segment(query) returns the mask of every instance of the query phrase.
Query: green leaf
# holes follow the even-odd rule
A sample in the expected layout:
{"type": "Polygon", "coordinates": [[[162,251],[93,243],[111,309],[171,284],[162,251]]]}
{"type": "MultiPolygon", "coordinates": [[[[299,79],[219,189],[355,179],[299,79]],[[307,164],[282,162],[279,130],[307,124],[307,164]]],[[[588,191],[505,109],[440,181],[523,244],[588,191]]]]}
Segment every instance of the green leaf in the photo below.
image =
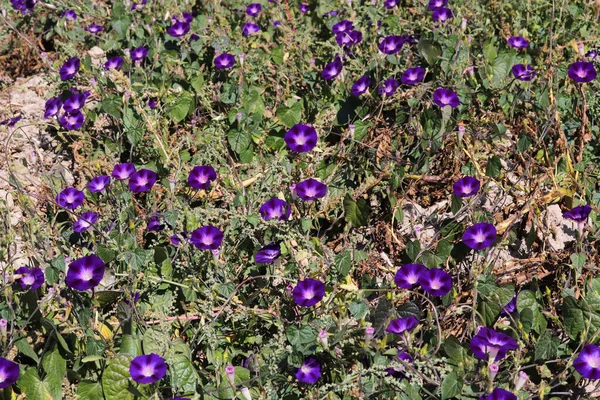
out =
{"type": "Polygon", "coordinates": [[[440,56],[441,56],[442,52],[440,45],[434,42],[425,39],[421,39],[418,44],[418,49],[420,53],[426,60],[429,65],[434,65],[437,61],[440,56]]]}
{"type": "Polygon", "coordinates": [[[368,309],[367,305],[363,302],[354,302],[349,305],[349,310],[353,317],[358,320],[363,319],[366,315],[368,311],[368,309]]]}
{"type": "Polygon", "coordinates": [[[180,354],[176,354],[168,360],[168,364],[171,371],[172,378],[171,383],[176,390],[188,393],[194,393],[196,390],[196,386],[198,382],[198,375],[194,367],[188,358],[184,355],[180,354]]]}
{"type": "MultiPolygon", "coordinates": [[[[119,353],[134,356],[134,357],[142,354],[141,347],[139,340],[135,337],[129,334],[124,334],[122,337],[119,353]]],[[[149,351],[148,353],[154,353],[149,351]]]]}
{"type": "Polygon", "coordinates": [[[105,400],[134,400],[134,395],[128,390],[131,383],[129,371],[130,364],[133,357],[129,355],[116,355],[109,363],[102,375],[102,386],[105,398],[105,400]]]}
{"type": "Polygon", "coordinates": [[[575,253],[570,256],[570,257],[572,264],[573,267],[577,273],[577,277],[581,276],[583,266],[584,266],[587,261],[587,255],[584,253],[575,253]]]}
{"type": "Polygon", "coordinates": [[[102,246],[99,245],[97,249],[97,253],[96,253],[102,260],[106,265],[115,259],[116,255],[114,251],[106,247],[102,246]]]}
{"type": "Polygon", "coordinates": [[[486,169],[486,176],[488,176],[493,178],[497,178],[500,174],[502,167],[500,158],[496,156],[492,156],[488,161],[486,169]]]}
{"type": "Polygon", "coordinates": [[[57,399],[62,398],[62,382],[66,373],[66,362],[59,353],[58,348],[56,348],[51,352],[45,354],[42,362],[44,370],[46,374],[44,381],[48,388],[53,398],[57,399]]]}
{"type": "Polygon", "coordinates": [[[316,342],[317,333],[315,329],[309,326],[304,326],[300,328],[291,325],[286,328],[286,336],[288,340],[293,346],[304,345],[310,343],[316,342]]]}
{"type": "Polygon", "coordinates": [[[462,199],[454,195],[452,195],[451,211],[454,215],[455,214],[461,209],[462,205],[462,199]]]}
{"type": "Polygon", "coordinates": [[[519,139],[517,145],[517,149],[519,153],[523,153],[527,151],[531,146],[532,142],[530,137],[526,134],[522,134],[519,139]]]}
{"type": "Polygon", "coordinates": [[[454,365],[459,366],[464,363],[467,356],[467,350],[463,346],[459,340],[454,336],[450,336],[446,338],[442,344],[441,349],[452,362],[454,365]]]}
{"type": "Polygon", "coordinates": [[[368,222],[369,207],[365,199],[359,197],[357,201],[354,201],[350,195],[346,194],[344,198],[343,203],[345,214],[345,219],[356,227],[365,226],[368,222]]]}
{"type": "Polygon", "coordinates": [[[300,123],[302,116],[302,106],[301,102],[296,102],[290,107],[281,106],[277,109],[276,114],[277,118],[285,125],[290,128],[296,124],[300,123]]]}
{"type": "Polygon", "coordinates": [[[251,135],[247,132],[240,130],[230,130],[227,137],[228,138],[228,142],[231,148],[235,153],[240,154],[250,146],[251,142],[251,135]]]}
{"type": "Polygon", "coordinates": [[[397,312],[399,316],[399,317],[404,318],[411,316],[415,316],[416,318],[420,319],[421,315],[421,312],[419,308],[415,303],[411,302],[407,302],[397,307],[397,312]]]}
{"type": "Polygon", "coordinates": [[[411,261],[415,261],[417,258],[421,250],[420,242],[417,240],[413,240],[415,241],[409,241],[406,246],[406,252],[411,261]]]}
{"type": "Polygon", "coordinates": [[[490,40],[490,41],[485,42],[483,46],[483,53],[488,63],[492,63],[496,59],[497,55],[497,49],[495,46],[494,42],[490,40]]]}
{"type": "Polygon", "coordinates": [[[283,63],[284,53],[282,48],[280,47],[275,47],[271,52],[271,57],[274,63],[278,65],[282,65],[283,63]]]}
{"type": "Polygon", "coordinates": [[[462,392],[463,382],[462,378],[459,378],[456,372],[452,371],[443,379],[441,387],[441,396],[442,400],[449,399],[458,396],[462,392]]]}
{"type": "Polygon", "coordinates": [[[169,337],[168,333],[164,329],[158,328],[153,327],[146,330],[144,334],[143,341],[143,348],[145,354],[154,353],[162,356],[168,351],[169,345],[169,337]]]}
{"type": "Polygon", "coordinates": [[[88,381],[81,381],[78,386],[77,393],[80,400],[96,400],[103,399],[104,397],[102,389],[100,382],[88,381]]]}
{"type": "Polygon", "coordinates": [[[204,85],[204,78],[202,74],[198,74],[200,75],[195,76],[190,79],[190,83],[192,87],[197,94],[201,92],[204,85]]]}
{"type": "Polygon", "coordinates": [[[134,270],[139,270],[146,267],[151,252],[139,247],[137,247],[131,251],[127,251],[122,254],[123,259],[129,267],[130,267],[134,270]]]}
{"type": "Polygon", "coordinates": [[[553,337],[550,332],[546,331],[541,336],[536,343],[535,350],[535,361],[548,360],[556,358],[558,353],[558,349],[560,342],[558,338],[553,337]]]}
{"type": "Polygon", "coordinates": [[[546,330],[547,322],[542,313],[542,307],[537,301],[535,293],[530,290],[523,290],[518,294],[517,303],[517,309],[520,315],[521,320],[524,325],[524,329],[528,332],[531,328],[540,335],[546,330]]]}
{"type": "Polygon", "coordinates": [[[171,107],[170,112],[171,117],[174,119],[175,123],[178,123],[185,119],[188,114],[194,111],[195,103],[194,97],[188,92],[182,92],[171,107]]]}
{"type": "Polygon", "coordinates": [[[258,119],[255,118],[255,121],[259,121],[263,117],[265,110],[265,106],[263,101],[259,90],[254,89],[245,97],[243,103],[244,109],[248,115],[254,115],[258,117],[258,119]]]}
{"type": "Polygon", "coordinates": [[[51,400],[55,399],[57,400],[61,398],[59,393],[59,397],[53,398],[52,394],[48,386],[47,382],[41,380],[35,368],[31,367],[26,370],[26,372],[20,376],[17,383],[23,392],[27,394],[27,400],[51,400]]]}
{"type": "Polygon", "coordinates": [[[27,337],[23,337],[16,340],[15,344],[17,348],[20,352],[33,360],[37,363],[39,363],[39,358],[35,352],[35,351],[31,345],[27,342],[27,337]]]}

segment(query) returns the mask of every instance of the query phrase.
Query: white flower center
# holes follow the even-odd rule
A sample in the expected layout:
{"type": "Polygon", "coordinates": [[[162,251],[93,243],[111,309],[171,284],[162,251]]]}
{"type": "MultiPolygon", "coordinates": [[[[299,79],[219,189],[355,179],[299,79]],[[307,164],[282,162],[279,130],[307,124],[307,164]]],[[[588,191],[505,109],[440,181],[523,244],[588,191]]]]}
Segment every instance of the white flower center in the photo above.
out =
{"type": "Polygon", "coordinates": [[[304,294],[304,298],[308,300],[314,298],[315,294],[314,291],[310,290],[306,290],[304,294]]]}
{"type": "Polygon", "coordinates": [[[151,365],[145,365],[141,370],[141,374],[146,377],[151,377],[153,374],[154,376],[154,367],[151,365]]]}
{"type": "Polygon", "coordinates": [[[90,269],[85,269],[81,272],[80,276],[82,280],[87,281],[91,280],[93,277],[93,271],[90,269]]]}

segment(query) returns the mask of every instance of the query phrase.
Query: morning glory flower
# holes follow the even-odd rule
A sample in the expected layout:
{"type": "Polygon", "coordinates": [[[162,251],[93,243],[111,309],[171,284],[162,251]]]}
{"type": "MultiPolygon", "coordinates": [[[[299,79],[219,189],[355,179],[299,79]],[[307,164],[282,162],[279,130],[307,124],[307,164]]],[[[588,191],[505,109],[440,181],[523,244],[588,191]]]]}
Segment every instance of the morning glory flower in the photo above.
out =
{"type": "Polygon", "coordinates": [[[318,139],[317,131],[311,126],[303,124],[296,124],[285,134],[284,139],[290,149],[295,152],[301,153],[311,151],[316,146],[318,139]]]}
{"type": "Polygon", "coordinates": [[[341,59],[338,57],[336,57],[335,60],[327,64],[323,70],[321,75],[324,80],[331,80],[335,78],[342,72],[343,66],[341,59]]]}
{"type": "Polygon", "coordinates": [[[108,70],[112,69],[119,70],[121,69],[124,63],[124,59],[120,56],[116,55],[118,56],[109,57],[104,65],[105,69],[108,70]]]}
{"type": "Polygon", "coordinates": [[[403,264],[398,270],[395,275],[394,281],[398,287],[406,289],[412,289],[419,285],[419,280],[423,273],[425,272],[426,268],[423,264],[403,264]]]}
{"type": "Polygon", "coordinates": [[[415,68],[410,68],[403,72],[401,79],[401,83],[408,85],[413,85],[422,82],[425,76],[425,69],[421,67],[413,67],[415,68]]]}
{"type": "Polygon", "coordinates": [[[105,270],[105,265],[101,258],[93,254],[78,259],[70,263],[65,281],[68,287],[81,291],[89,290],[97,286],[103,278],[105,270]]]}
{"type": "Polygon", "coordinates": [[[343,47],[348,46],[352,46],[361,42],[363,38],[361,31],[351,31],[349,32],[341,32],[336,35],[336,41],[339,45],[343,47]]]}
{"type": "Polygon", "coordinates": [[[492,392],[492,393],[487,396],[483,397],[480,397],[480,400],[517,400],[517,396],[511,392],[501,388],[495,388],[492,392]]]}
{"type": "Polygon", "coordinates": [[[586,344],[573,363],[575,369],[583,378],[590,379],[600,379],[600,347],[592,344],[586,344]]]}
{"type": "Polygon", "coordinates": [[[299,382],[307,384],[313,384],[317,382],[321,375],[321,366],[314,356],[308,356],[304,361],[302,365],[296,371],[295,377],[299,382]]]}
{"type": "Polygon", "coordinates": [[[488,356],[490,362],[498,361],[505,357],[507,351],[514,350],[518,348],[517,342],[511,337],[505,334],[486,327],[480,327],[476,335],[470,340],[470,348],[476,357],[483,360],[488,356]]]}
{"type": "Polygon", "coordinates": [[[20,375],[20,371],[19,364],[4,358],[0,358],[0,389],[4,389],[16,383],[20,375]]]}
{"type": "Polygon", "coordinates": [[[598,58],[598,51],[597,49],[595,50],[591,50],[586,53],[585,56],[587,58],[594,60],[597,58],[598,58]]]}
{"type": "Polygon", "coordinates": [[[536,73],[534,69],[531,65],[517,64],[512,67],[512,72],[515,78],[522,81],[530,81],[535,77],[536,73]]]}
{"type": "Polygon", "coordinates": [[[133,48],[130,52],[130,57],[132,61],[140,61],[147,57],[148,53],[148,49],[143,46],[139,46],[141,47],[133,48]]]}
{"type": "Polygon", "coordinates": [[[209,225],[198,228],[191,233],[190,242],[197,248],[204,250],[214,250],[218,249],[222,242],[223,238],[223,233],[217,228],[211,225],[209,225]]]}
{"type": "Polygon", "coordinates": [[[137,383],[148,384],[156,382],[162,379],[165,375],[167,370],[167,366],[163,358],[156,354],[152,353],[152,354],[137,356],[131,362],[129,370],[131,378],[137,383]]]}
{"type": "Polygon", "coordinates": [[[249,5],[248,5],[246,9],[246,14],[252,17],[255,17],[259,15],[262,10],[262,5],[258,3],[253,3],[249,5]]]}
{"type": "Polygon", "coordinates": [[[37,0],[11,0],[11,3],[14,9],[21,12],[24,15],[29,14],[27,13],[32,13],[35,5],[36,5],[37,0]]]}
{"type": "Polygon", "coordinates": [[[395,35],[391,35],[382,39],[378,46],[380,51],[385,54],[391,55],[395,54],[401,50],[406,40],[403,36],[395,35]]]}
{"type": "Polygon", "coordinates": [[[397,334],[401,334],[404,332],[408,332],[412,330],[419,324],[419,320],[414,316],[412,315],[404,318],[394,319],[387,325],[386,332],[397,334]]]}
{"type": "Polygon", "coordinates": [[[258,251],[255,257],[255,262],[265,264],[272,263],[280,257],[281,251],[280,245],[277,243],[272,243],[265,246],[258,251]]]}
{"type": "Polygon", "coordinates": [[[87,187],[90,192],[96,193],[101,192],[109,185],[111,180],[109,176],[103,175],[94,178],[88,183],[87,187]]]}
{"type": "Polygon", "coordinates": [[[68,98],[64,101],[63,106],[64,111],[71,114],[75,113],[81,110],[84,106],[87,99],[90,95],[90,91],[86,91],[82,93],[77,93],[73,88],[68,98]]]}
{"type": "Polygon", "coordinates": [[[73,227],[75,232],[79,233],[85,231],[90,227],[97,222],[98,218],[98,214],[92,211],[88,211],[83,213],[75,223],[73,227]]]}
{"type": "Polygon", "coordinates": [[[260,32],[260,28],[256,23],[252,22],[249,22],[244,25],[242,29],[242,33],[244,36],[248,36],[252,34],[260,32]]]}
{"type": "Polygon", "coordinates": [[[98,33],[104,30],[103,26],[98,25],[94,23],[93,23],[86,28],[84,29],[93,34],[94,34],[98,33]]]}
{"type": "Polygon", "coordinates": [[[387,9],[391,9],[399,4],[401,2],[398,0],[386,0],[384,1],[384,5],[387,9]]]}
{"type": "Polygon", "coordinates": [[[432,11],[438,8],[440,8],[444,7],[448,4],[448,0],[430,0],[428,4],[428,9],[432,11]]]}
{"type": "Polygon", "coordinates": [[[456,181],[453,185],[453,191],[455,196],[459,198],[465,198],[470,197],[476,195],[480,188],[480,180],[470,176],[466,176],[456,181]]]}
{"type": "Polygon", "coordinates": [[[217,69],[227,69],[232,67],[235,63],[235,57],[232,55],[228,53],[224,53],[214,58],[214,64],[217,69]]]}
{"type": "Polygon", "coordinates": [[[304,14],[308,12],[310,9],[308,4],[301,3],[299,6],[300,11],[304,14]]]}
{"type": "Polygon", "coordinates": [[[76,57],[72,57],[67,60],[61,67],[59,70],[59,73],[62,81],[70,80],[76,75],[80,68],[80,59],[76,57]]]}
{"type": "Polygon", "coordinates": [[[433,296],[443,296],[451,291],[452,285],[452,280],[450,275],[441,269],[434,268],[424,270],[419,277],[419,283],[425,292],[433,296]]]}
{"type": "Polygon", "coordinates": [[[179,38],[187,34],[190,30],[190,23],[185,21],[181,21],[177,20],[167,29],[167,33],[171,36],[175,38],[179,38]]]}
{"type": "Polygon", "coordinates": [[[496,239],[497,234],[496,229],[493,224],[485,223],[476,223],[470,227],[463,233],[462,240],[468,247],[475,250],[479,250],[487,248],[493,245],[496,239]]]}
{"type": "Polygon", "coordinates": [[[592,62],[579,61],[574,63],[570,64],[568,71],[568,77],[577,82],[584,83],[589,82],[596,78],[597,72],[592,62]]]}
{"type": "Polygon", "coordinates": [[[116,179],[119,180],[126,180],[130,178],[136,171],[135,167],[133,163],[120,163],[122,164],[117,164],[113,169],[111,176],[116,179]]]}
{"type": "Polygon", "coordinates": [[[157,174],[153,171],[146,169],[141,169],[133,173],[129,178],[129,187],[132,192],[137,193],[145,192],[151,189],[157,180],[157,174]]]}
{"type": "Polygon", "coordinates": [[[152,215],[154,216],[151,216],[147,224],[147,230],[152,232],[156,232],[161,231],[165,228],[165,225],[161,224],[160,216],[156,215],[152,215]]]}
{"type": "Polygon", "coordinates": [[[351,90],[351,94],[356,97],[358,97],[367,92],[367,91],[372,83],[371,79],[370,77],[365,75],[360,78],[352,85],[351,90]]]}
{"type": "Polygon", "coordinates": [[[273,198],[262,204],[259,209],[259,213],[264,221],[276,218],[281,221],[288,220],[291,212],[291,208],[285,201],[278,198],[273,198]]]}
{"type": "Polygon", "coordinates": [[[327,190],[327,185],[320,182],[312,178],[310,178],[297,184],[295,188],[296,192],[301,199],[305,201],[311,201],[325,197],[327,190]]]}
{"type": "Polygon", "coordinates": [[[435,22],[445,22],[454,17],[454,16],[453,12],[449,9],[448,8],[440,7],[441,8],[436,8],[432,13],[432,20],[435,22]]]}
{"type": "Polygon", "coordinates": [[[339,33],[352,31],[354,28],[353,22],[352,22],[348,20],[342,20],[332,26],[332,33],[337,34],[339,33]]]}
{"type": "Polygon", "coordinates": [[[378,93],[382,96],[388,96],[388,97],[393,95],[399,86],[399,84],[397,80],[393,78],[388,78],[380,85],[378,89],[378,93]]]}
{"type": "Polygon", "coordinates": [[[48,119],[49,118],[56,116],[59,112],[62,106],[62,101],[59,96],[48,99],[45,104],[45,111],[44,118],[48,119]]]}
{"type": "Polygon", "coordinates": [[[570,210],[563,213],[563,217],[569,219],[573,220],[579,223],[585,222],[588,218],[591,211],[591,206],[587,205],[583,205],[581,206],[577,206],[570,210]]]}
{"type": "Polygon", "coordinates": [[[194,167],[190,172],[188,176],[188,184],[196,189],[201,189],[205,190],[210,188],[212,182],[217,179],[216,172],[212,166],[203,165],[194,167]]]}
{"type": "Polygon", "coordinates": [[[517,296],[515,296],[504,306],[502,312],[501,310],[501,315],[507,315],[511,314],[516,311],[517,311],[517,296]]]}
{"type": "Polygon", "coordinates": [[[14,273],[23,276],[15,281],[20,285],[22,289],[27,290],[35,290],[39,288],[43,284],[44,280],[44,274],[41,268],[29,268],[25,266],[18,268],[14,273]]]}
{"type": "Polygon", "coordinates": [[[309,307],[314,305],[318,303],[323,299],[325,292],[325,284],[319,280],[307,278],[297,283],[292,292],[293,299],[297,305],[304,307],[309,307]]]}
{"type": "Polygon", "coordinates": [[[85,198],[84,193],[74,188],[68,187],[63,190],[57,195],[56,200],[57,204],[62,207],[72,210],[80,206],[83,202],[85,198]]]}
{"type": "Polygon", "coordinates": [[[512,47],[516,49],[521,49],[526,48],[529,46],[529,42],[524,38],[520,36],[513,36],[515,37],[510,37],[507,39],[507,43],[512,47]]]}
{"type": "Polygon", "coordinates": [[[451,90],[443,88],[439,88],[434,91],[433,96],[433,100],[436,105],[443,107],[448,105],[453,108],[456,108],[460,103],[459,99],[457,94],[451,90]]]}

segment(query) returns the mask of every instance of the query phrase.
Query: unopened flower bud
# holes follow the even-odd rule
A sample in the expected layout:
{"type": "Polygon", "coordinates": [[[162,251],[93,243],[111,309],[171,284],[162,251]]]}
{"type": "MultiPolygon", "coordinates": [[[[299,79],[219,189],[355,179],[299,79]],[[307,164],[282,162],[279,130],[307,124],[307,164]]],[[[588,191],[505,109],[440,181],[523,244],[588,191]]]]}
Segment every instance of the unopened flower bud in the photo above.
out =
{"type": "Polygon", "coordinates": [[[4,318],[0,318],[0,336],[3,338],[5,338],[7,334],[7,320],[4,318]]]}
{"type": "Polygon", "coordinates": [[[490,381],[493,382],[497,374],[499,369],[498,365],[494,363],[494,364],[489,365],[489,373],[490,381]]]}
{"type": "Polygon", "coordinates": [[[325,330],[321,330],[318,335],[318,340],[326,349],[328,346],[328,332],[325,330]]]}
{"type": "Polygon", "coordinates": [[[235,384],[235,367],[231,365],[228,365],[225,370],[226,374],[232,386],[233,385],[235,384]]]}
{"type": "Polygon", "coordinates": [[[244,387],[246,386],[240,388],[240,391],[245,399],[247,400],[251,400],[252,399],[251,394],[248,388],[248,387],[244,387]]]}
{"type": "Polygon", "coordinates": [[[372,326],[370,326],[365,329],[365,340],[368,341],[372,340],[374,338],[374,334],[375,330],[372,326]]]}
{"type": "Polygon", "coordinates": [[[462,18],[461,27],[462,31],[464,32],[466,30],[467,24],[467,20],[466,18],[462,18]]]}
{"type": "Polygon", "coordinates": [[[519,375],[517,382],[515,386],[516,391],[519,391],[526,383],[528,379],[528,375],[525,372],[521,371],[520,370],[519,375]]]}

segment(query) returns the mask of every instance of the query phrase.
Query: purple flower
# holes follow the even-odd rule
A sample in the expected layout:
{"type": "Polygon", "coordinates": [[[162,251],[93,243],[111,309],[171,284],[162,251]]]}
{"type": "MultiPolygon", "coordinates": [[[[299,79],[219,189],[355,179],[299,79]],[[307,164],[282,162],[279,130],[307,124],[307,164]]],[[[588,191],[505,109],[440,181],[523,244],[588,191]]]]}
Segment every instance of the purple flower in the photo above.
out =
{"type": "Polygon", "coordinates": [[[18,379],[20,374],[20,369],[18,364],[4,358],[0,358],[0,389],[4,389],[10,386],[15,383],[18,379]]]}
{"type": "Polygon", "coordinates": [[[476,223],[470,227],[463,233],[462,237],[462,241],[470,248],[475,250],[479,250],[487,248],[493,245],[493,244],[496,239],[496,229],[493,224],[485,223],[476,223]]]}
{"type": "Polygon", "coordinates": [[[465,198],[473,196],[479,191],[480,187],[480,180],[470,176],[466,176],[456,181],[453,185],[453,191],[455,196],[459,198],[465,198]]]}
{"type": "Polygon", "coordinates": [[[425,292],[426,292],[433,296],[443,296],[451,290],[452,286],[452,279],[450,275],[441,269],[435,268],[427,269],[423,271],[419,278],[419,283],[425,292]]]}
{"type": "Polygon", "coordinates": [[[252,34],[260,32],[260,26],[253,22],[249,22],[244,25],[242,29],[242,33],[244,36],[248,36],[252,34]]]}
{"type": "Polygon", "coordinates": [[[193,231],[191,235],[190,242],[197,248],[205,250],[214,250],[218,248],[221,244],[223,239],[223,234],[220,230],[213,226],[208,225],[198,228],[193,231]]]}
{"type": "Polygon", "coordinates": [[[591,211],[591,206],[587,205],[577,206],[570,210],[563,213],[563,217],[581,223],[585,222],[588,218],[591,211]]]}
{"type": "Polygon", "coordinates": [[[386,37],[379,43],[378,47],[381,52],[385,54],[391,55],[395,54],[401,50],[406,40],[403,36],[395,35],[391,35],[386,37]]]}
{"type": "Polygon", "coordinates": [[[87,186],[89,191],[95,193],[102,192],[110,183],[110,177],[105,175],[101,175],[94,178],[89,182],[87,186]]]}
{"type": "Polygon", "coordinates": [[[232,67],[235,63],[235,57],[231,54],[228,53],[224,53],[214,58],[214,64],[217,69],[227,69],[232,67]]]}
{"type": "Polygon", "coordinates": [[[139,46],[141,47],[133,48],[130,52],[130,56],[132,61],[140,61],[147,57],[148,53],[148,49],[143,46],[139,46]]]}
{"type": "Polygon", "coordinates": [[[60,125],[64,128],[68,130],[75,130],[80,128],[83,124],[85,119],[81,111],[77,111],[69,114],[65,113],[59,119],[60,125]]]}
{"type": "Polygon", "coordinates": [[[444,88],[439,88],[434,91],[433,95],[433,99],[434,103],[441,107],[447,106],[448,105],[452,107],[452,108],[456,108],[460,103],[458,96],[455,92],[444,88]]]}
{"type": "Polygon", "coordinates": [[[483,360],[488,356],[490,362],[498,361],[505,357],[507,351],[517,349],[518,347],[517,342],[511,337],[505,334],[486,327],[481,327],[475,336],[471,339],[470,348],[476,357],[483,360]]]}
{"type": "Polygon", "coordinates": [[[59,71],[60,76],[63,81],[69,80],[76,75],[80,68],[80,59],[76,57],[72,57],[67,60],[61,67],[59,71]]]}
{"type": "Polygon", "coordinates": [[[318,280],[307,278],[297,283],[292,292],[293,299],[297,305],[304,307],[309,307],[314,305],[318,303],[323,299],[325,292],[325,284],[318,280]]]}
{"type": "Polygon", "coordinates": [[[413,85],[422,82],[425,76],[425,69],[421,67],[413,67],[415,68],[410,68],[403,72],[401,79],[401,83],[408,85],[413,85]]]}
{"type": "Polygon", "coordinates": [[[331,80],[335,78],[342,72],[343,66],[341,59],[338,57],[336,57],[335,60],[327,64],[324,68],[321,74],[322,78],[325,80],[331,80]]]}
{"type": "Polygon", "coordinates": [[[72,210],[80,206],[83,202],[85,198],[84,193],[74,188],[68,187],[63,190],[57,195],[56,200],[57,204],[62,207],[72,210]]]}
{"type": "Polygon", "coordinates": [[[24,16],[25,15],[29,13],[32,13],[37,0],[11,0],[11,3],[14,9],[21,12],[24,16]]]}
{"type": "Polygon", "coordinates": [[[43,271],[39,268],[30,268],[23,266],[16,270],[15,273],[23,276],[17,280],[23,290],[35,290],[39,288],[43,284],[44,280],[44,275],[43,271]]]}
{"type": "Polygon", "coordinates": [[[14,127],[16,123],[22,119],[22,118],[20,115],[15,117],[9,118],[0,122],[0,125],[6,125],[9,127],[14,127]]]}
{"type": "Polygon", "coordinates": [[[112,69],[119,70],[121,69],[124,63],[124,59],[120,56],[115,56],[108,58],[105,64],[104,65],[105,69],[108,70],[112,69]]]}
{"type": "Polygon", "coordinates": [[[304,359],[304,363],[296,370],[295,376],[298,381],[302,383],[313,384],[317,382],[321,375],[321,366],[314,356],[310,356],[304,359]]]}
{"type": "Polygon", "coordinates": [[[352,31],[354,28],[354,26],[352,22],[348,20],[342,20],[332,26],[332,33],[337,34],[339,33],[352,31]]]}
{"type": "Polygon", "coordinates": [[[136,193],[145,192],[151,189],[157,180],[157,174],[153,171],[146,169],[141,169],[133,173],[129,178],[129,187],[132,192],[136,193]]]}
{"type": "Polygon", "coordinates": [[[74,224],[74,231],[79,233],[87,230],[91,226],[97,222],[98,218],[98,214],[94,212],[88,211],[90,212],[84,212],[74,224]]]}
{"type": "Polygon", "coordinates": [[[598,50],[589,50],[585,55],[585,57],[590,59],[595,60],[597,57],[598,59],[598,50]]]}
{"type": "Polygon", "coordinates": [[[568,76],[574,81],[582,83],[589,82],[596,78],[597,72],[592,62],[578,61],[580,62],[575,62],[570,65],[568,71],[568,76]]]}
{"type": "Polygon", "coordinates": [[[92,254],[78,259],[70,263],[65,281],[68,286],[79,291],[83,291],[91,289],[97,286],[104,276],[105,266],[104,262],[96,255],[92,254]]]}
{"type": "Polygon", "coordinates": [[[393,95],[399,86],[399,84],[397,80],[393,78],[388,78],[380,85],[378,89],[378,93],[382,96],[388,96],[388,97],[393,95]]]}
{"type": "Polygon", "coordinates": [[[210,188],[212,182],[216,180],[217,177],[216,172],[212,166],[203,165],[194,167],[190,172],[188,176],[188,184],[192,187],[196,189],[201,189],[205,190],[210,188]]]}
{"type": "Polygon", "coordinates": [[[129,370],[131,378],[137,383],[146,384],[157,382],[165,376],[167,369],[167,365],[162,357],[153,353],[152,354],[137,356],[131,362],[129,370]]]}
{"type": "Polygon", "coordinates": [[[395,275],[394,280],[397,286],[401,288],[408,289],[412,289],[416,287],[419,283],[420,278],[426,270],[425,266],[421,264],[405,264],[400,267],[395,275]]]}
{"type": "Polygon", "coordinates": [[[258,263],[265,263],[263,264],[273,263],[277,259],[278,259],[281,253],[281,249],[279,243],[272,243],[265,246],[258,251],[255,257],[255,261],[258,263]]]}
{"type": "Polygon", "coordinates": [[[84,29],[93,34],[94,34],[98,33],[104,30],[103,26],[98,25],[94,23],[93,23],[86,28],[84,29]]]}
{"type": "Polygon", "coordinates": [[[296,185],[295,189],[298,195],[302,200],[307,201],[312,201],[321,198],[325,197],[327,190],[327,185],[320,182],[312,178],[306,180],[301,182],[296,185]]]}
{"type": "Polygon", "coordinates": [[[116,179],[119,180],[126,180],[130,178],[136,171],[135,167],[133,163],[120,163],[122,164],[117,164],[113,169],[111,176],[116,179]]]}
{"type": "Polygon", "coordinates": [[[148,100],[147,104],[148,108],[153,109],[157,107],[158,103],[158,99],[154,98],[152,98],[148,100]]]}
{"type": "Polygon", "coordinates": [[[583,378],[590,379],[600,379],[600,347],[592,344],[586,344],[573,363],[575,369],[583,378]]]}
{"type": "Polygon", "coordinates": [[[177,38],[181,37],[187,34],[190,30],[190,24],[189,22],[181,21],[176,21],[167,29],[167,33],[171,36],[177,38]]]}
{"type": "Polygon", "coordinates": [[[372,83],[372,81],[370,77],[365,75],[360,78],[352,85],[351,90],[351,94],[356,97],[358,97],[367,92],[367,91],[372,83]]]}
{"type": "Polygon", "coordinates": [[[442,7],[440,8],[436,8],[432,13],[432,18],[434,22],[445,22],[450,19],[454,17],[453,13],[450,9],[442,7]]]}
{"type": "Polygon", "coordinates": [[[505,305],[501,313],[501,315],[507,315],[511,314],[517,310],[517,296],[513,297],[511,301],[505,305]]]}
{"type": "Polygon", "coordinates": [[[507,43],[512,47],[516,49],[521,49],[526,48],[529,46],[529,42],[524,38],[520,36],[513,36],[515,37],[510,37],[507,39],[507,43]]]}
{"type": "Polygon", "coordinates": [[[258,3],[253,3],[249,5],[248,5],[246,9],[246,14],[252,17],[255,17],[259,15],[262,10],[262,5],[258,3]]]}
{"type": "Polygon", "coordinates": [[[396,334],[400,334],[406,331],[407,332],[412,330],[419,324],[419,320],[415,316],[411,315],[412,316],[397,319],[393,319],[388,325],[385,331],[396,334]]]}
{"type": "Polygon", "coordinates": [[[301,153],[311,151],[316,146],[318,139],[317,131],[312,126],[301,124],[296,124],[285,134],[284,139],[290,149],[295,152],[301,153]]]}
{"type": "Polygon", "coordinates": [[[495,388],[489,396],[480,397],[480,400],[517,400],[517,396],[511,392],[501,388],[495,388]]]}
{"type": "Polygon", "coordinates": [[[387,9],[391,9],[399,4],[401,2],[398,0],[386,0],[384,1],[384,5],[387,9]]]}
{"type": "Polygon", "coordinates": [[[131,6],[131,9],[132,11],[138,9],[143,9],[144,5],[148,4],[147,3],[147,0],[134,0],[131,6]]]}
{"type": "Polygon", "coordinates": [[[430,0],[428,4],[428,9],[432,11],[438,8],[440,8],[444,7],[448,4],[448,0],[430,0]]]}
{"type": "Polygon", "coordinates": [[[62,106],[62,100],[58,97],[54,97],[49,99],[48,99],[45,104],[45,111],[44,118],[48,118],[56,116],[59,112],[62,106]]]}
{"type": "Polygon", "coordinates": [[[156,232],[161,231],[166,227],[162,224],[158,215],[154,215],[152,216],[151,216],[147,224],[147,230],[152,232],[156,232]]]}
{"type": "Polygon", "coordinates": [[[308,4],[301,3],[299,6],[300,11],[304,14],[308,12],[310,9],[308,4]]]}
{"type": "Polygon", "coordinates": [[[63,108],[65,112],[72,114],[77,112],[81,110],[84,106],[87,99],[90,95],[90,91],[86,91],[82,93],[78,93],[72,89],[72,90],[68,98],[64,101],[63,108]]]}
{"type": "Polygon", "coordinates": [[[278,27],[282,26],[282,25],[280,21],[273,21],[273,27],[277,28],[278,27]]]}
{"type": "Polygon", "coordinates": [[[517,64],[512,67],[512,72],[515,78],[522,81],[530,81],[535,77],[536,73],[534,69],[531,65],[517,64]]]}
{"type": "Polygon", "coordinates": [[[262,204],[260,208],[259,207],[259,212],[264,221],[269,220],[275,218],[281,221],[288,220],[291,212],[291,208],[289,206],[285,201],[278,198],[273,198],[262,204]]]}

